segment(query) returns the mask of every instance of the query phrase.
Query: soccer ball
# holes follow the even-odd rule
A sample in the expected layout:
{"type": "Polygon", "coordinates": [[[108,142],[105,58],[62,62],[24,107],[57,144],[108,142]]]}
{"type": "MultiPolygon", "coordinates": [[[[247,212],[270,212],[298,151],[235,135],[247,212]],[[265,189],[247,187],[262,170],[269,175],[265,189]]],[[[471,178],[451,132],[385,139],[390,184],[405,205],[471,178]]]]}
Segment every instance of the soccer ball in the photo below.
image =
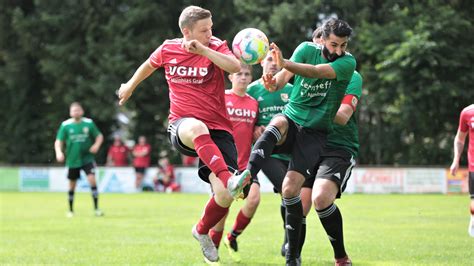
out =
{"type": "Polygon", "coordinates": [[[269,44],[268,39],[265,34],[261,31],[257,29],[253,28],[247,28],[240,31],[234,38],[232,44],[232,49],[235,56],[243,63],[249,65],[253,65],[259,63],[264,59],[268,52],[269,48],[269,44]]]}

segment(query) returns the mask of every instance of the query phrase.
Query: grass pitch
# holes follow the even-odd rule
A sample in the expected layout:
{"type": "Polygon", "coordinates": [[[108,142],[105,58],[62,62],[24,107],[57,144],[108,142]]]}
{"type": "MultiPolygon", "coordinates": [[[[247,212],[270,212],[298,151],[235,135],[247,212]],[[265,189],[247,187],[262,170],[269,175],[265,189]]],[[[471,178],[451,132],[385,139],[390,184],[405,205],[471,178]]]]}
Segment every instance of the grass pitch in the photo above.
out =
{"type": "MultiPolygon", "coordinates": [[[[0,265],[46,264],[65,265],[203,265],[199,244],[191,235],[191,227],[199,219],[208,195],[143,193],[139,194],[100,194],[100,205],[105,213],[104,217],[93,217],[91,196],[87,193],[76,193],[75,218],[66,218],[67,204],[67,193],[0,193],[0,265]]],[[[467,195],[345,195],[337,203],[343,214],[346,248],[355,265],[473,265],[474,251],[474,238],[469,237],[467,231],[469,216],[467,195]]],[[[238,239],[240,252],[243,259],[240,265],[284,265],[284,260],[279,253],[283,238],[283,231],[279,208],[279,196],[272,194],[263,194],[260,207],[248,228],[238,239]]],[[[334,265],[331,246],[314,211],[307,218],[307,237],[302,255],[303,265],[334,265]]],[[[227,231],[231,228],[238,210],[243,202],[239,201],[232,207],[226,227],[227,231]]],[[[221,265],[235,265],[222,244],[220,250],[221,265]]]]}

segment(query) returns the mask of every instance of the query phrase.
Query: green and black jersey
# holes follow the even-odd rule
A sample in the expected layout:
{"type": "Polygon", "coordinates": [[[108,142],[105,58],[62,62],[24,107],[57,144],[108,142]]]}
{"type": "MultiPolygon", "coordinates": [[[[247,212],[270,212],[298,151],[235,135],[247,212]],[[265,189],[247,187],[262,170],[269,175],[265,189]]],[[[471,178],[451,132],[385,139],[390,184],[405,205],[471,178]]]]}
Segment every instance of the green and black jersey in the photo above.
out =
{"type": "Polygon", "coordinates": [[[334,118],[351,78],[356,66],[356,60],[352,55],[346,52],[345,55],[332,62],[330,62],[322,56],[322,46],[311,42],[302,42],[295,50],[290,60],[297,63],[302,63],[314,65],[323,64],[330,64],[336,73],[336,79],[318,79],[306,78],[299,75],[295,75],[292,93],[291,92],[289,103],[284,110],[284,114],[303,127],[315,129],[329,132],[332,127],[334,118]]]}
{"type": "Polygon", "coordinates": [[[86,118],[82,118],[80,122],[75,122],[73,118],[63,121],[57,133],[56,139],[64,142],[66,146],[66,150],[65,154],[66,158],[66,165],[70,168],[78,168],[86,164],[94,161],[94,155],[88,151],[95,141],[96,137],[101,134],[92,119],[86,118]]]}

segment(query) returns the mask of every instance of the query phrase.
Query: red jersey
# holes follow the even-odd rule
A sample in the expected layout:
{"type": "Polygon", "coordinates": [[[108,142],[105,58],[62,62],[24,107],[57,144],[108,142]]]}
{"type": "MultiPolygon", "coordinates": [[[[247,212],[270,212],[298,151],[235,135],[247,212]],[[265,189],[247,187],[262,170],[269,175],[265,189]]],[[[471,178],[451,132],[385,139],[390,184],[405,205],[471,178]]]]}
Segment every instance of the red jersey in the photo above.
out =
{"type": "MultiPolygon", "coordinates": [[[[150,64],[155,68],[164,67],[165,71],[165,75],[169,88],[170,108],[169,121],[172,122],[183,117],[192,117],[201,120],[210,129],[224,130],[232,133],[232,128],[226,113],[224,100],[225,72],[206,57],[188,52],[181,47],[183,39],[179,39],[167,40],[152,53],[149,59],[150,64]]],[[[209,48],[223,54],[229,55],[233,55],[227,45],[226,41],[222,41],[216,37],[212,37],[210,41],[209,48]]]]}
{"type": "Polygon", "coordinates": [[[127,166],[128,164],[128,158],[129,148],[124,145],[117,146],[115,145],[111,145],[108,151],[108,155],[112,160],[113,162],[113,166],[127,166]]]}
{"type": "Polygon", "coordinates": [[[133,165],[135,167],[149,167],[150,165],[150,160],[151,148],[150,144],[146,144],[144,145],[136,144],[133,149],[133,153],[138,152],[146,152],[146,155],[144,156],[134,156],[133,165]]]}
{"type": "Polygon", "coordinates": [[[258,117],[258,101],[246,94],[245,96],[241,97],[228,90],[225,94],[227,112],[233,127],[233,135],[238,154],[238,164],[239,170],[245,169],[249,160],[253,138],[254,127],[255,127],[258,117]]]}
{"type": "Polygon", "coordinates": [[[474,172],[474,104],[471,105],[463,109],[460,116],[459,129],[460,131],[464,132],[468,132],[469,136],[468,157],[468,166],[469,172],[474,172]]]}
{"type": "Polygon", "coordinates": [[[170,164],[169,164],[164,167],[160,168],[159,167],[159,171],[164,175],[169,175],[170,180],[169,178],[166,183],[163,179],[164,184],[166,185],[171,183],[175,181],[174,168],[174,166],[170,164]]]}

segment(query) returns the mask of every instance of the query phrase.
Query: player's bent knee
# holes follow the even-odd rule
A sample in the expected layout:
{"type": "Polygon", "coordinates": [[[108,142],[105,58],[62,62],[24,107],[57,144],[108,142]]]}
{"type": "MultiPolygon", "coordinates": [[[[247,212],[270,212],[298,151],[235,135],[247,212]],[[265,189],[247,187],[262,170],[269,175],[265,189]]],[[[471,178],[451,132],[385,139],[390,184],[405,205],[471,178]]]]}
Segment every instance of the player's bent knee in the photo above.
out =
{"type": "Polygon", "coordinates": [[[277,115],[279,116],[275,116],[270,122],[269,125],[273,125],[273,126],[277,127],[282,135],[287,131],[288,127],[288,123],[287,119],[283,116],[281,115],[277,115]]]}
{"type": "Polygon", "coordinates": [[[326,208],[331,205],[334,201],[331,196],[324,193],[318,193],[314,195],[313,194],[312,201],[314,206],[317,210],[321,210],[326,208]]]}

